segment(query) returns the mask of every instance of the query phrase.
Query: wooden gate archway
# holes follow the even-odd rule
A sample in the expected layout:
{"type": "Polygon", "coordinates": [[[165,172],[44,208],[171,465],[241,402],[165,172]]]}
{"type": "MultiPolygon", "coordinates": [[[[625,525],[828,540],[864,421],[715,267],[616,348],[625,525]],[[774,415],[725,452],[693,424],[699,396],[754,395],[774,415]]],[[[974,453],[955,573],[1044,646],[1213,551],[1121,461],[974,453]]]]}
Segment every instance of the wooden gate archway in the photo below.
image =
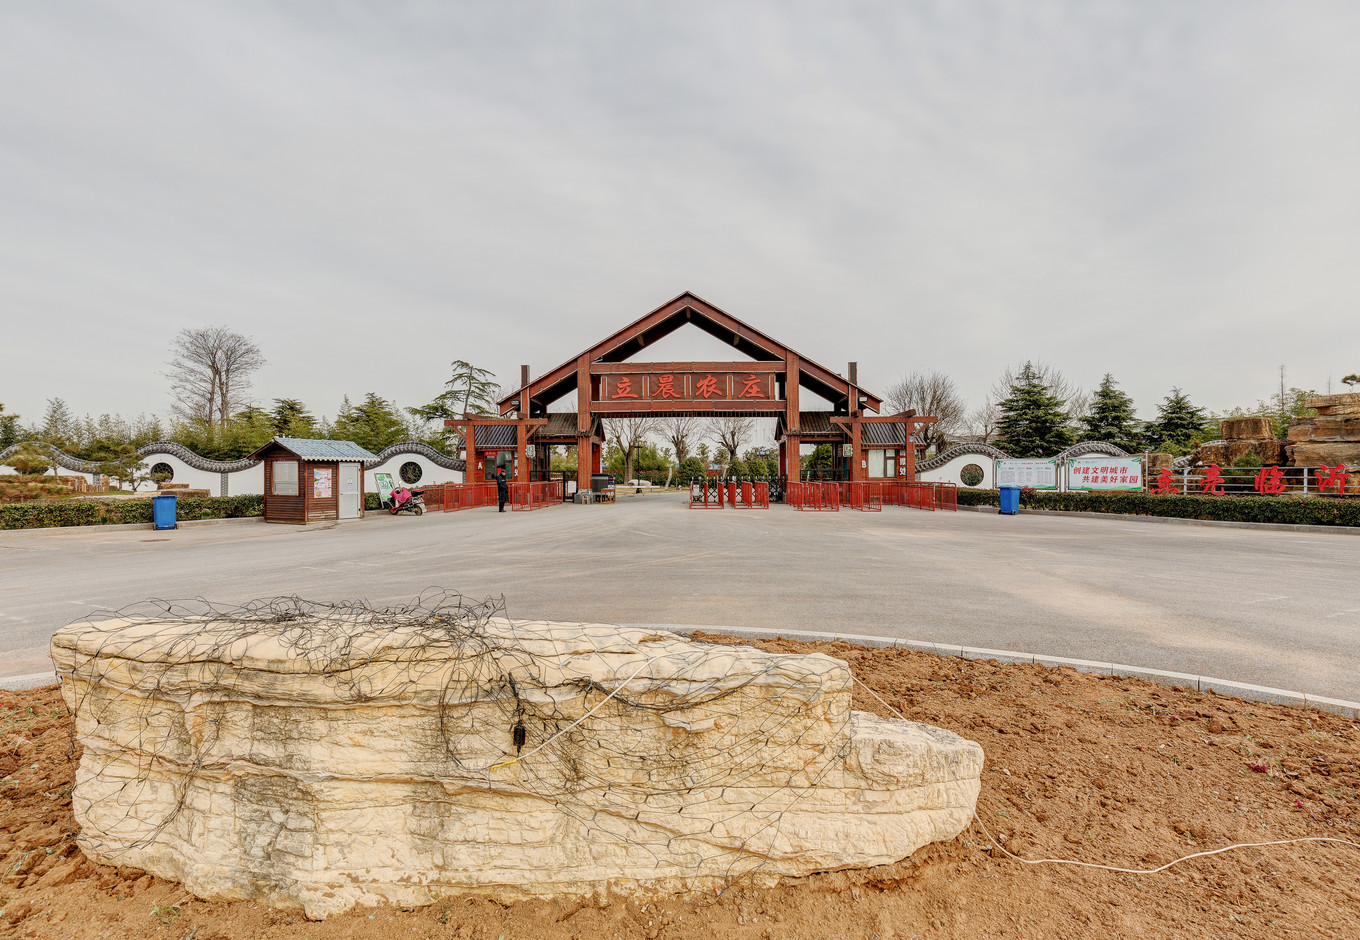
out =
{"type": "Polygon", "coordinates": [[[603,440],[601,418],[682,414],[710,417],[733,415],[776,418],[776,437],[780,445],[780,474],[797,478],[801,444],[826,442],[848,447],[850,480],[868,479],[867,449],[880,448],[898,453],[892,478],[915,480],[914,428],[936,419],[909,412],[881,417],[882,400],[857,384],[854,362],[846,377],[823,366],[687,291],[534,380],[523,367],[520,387],[499,402],[500,418],[472,416],[446,423],[463,428],[469,475],[480,464],[480,455],[493,449],[514,454],[514,479],[525,483],[547,468],[550,444],[576,444],[578,487],[589,488],[591,474],[600,472],[603,440]],[[651,344],[688,325],[717,337],[747,359],[730,361],[650,362],[634,360],[651,344]],[[806,390],[831,403],[831,411],[801,411],[800,390],[806,390]],[[575,394],[575,412],[548,412],[549,405],[575,394]]]}

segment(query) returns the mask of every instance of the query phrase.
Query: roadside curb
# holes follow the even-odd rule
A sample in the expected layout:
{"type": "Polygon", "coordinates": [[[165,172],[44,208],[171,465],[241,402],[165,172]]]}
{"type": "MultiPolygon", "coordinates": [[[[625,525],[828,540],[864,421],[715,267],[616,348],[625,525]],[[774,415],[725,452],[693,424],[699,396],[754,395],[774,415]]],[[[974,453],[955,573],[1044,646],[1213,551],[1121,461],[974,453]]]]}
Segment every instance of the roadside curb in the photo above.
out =
{"type": "MultiPolygon", "coordinates": [[[[174,531],[172,530],[156,530],[153,523],[144,523],[68,526],[49,526],[0,530],[0,538],[44,534],[65,534],[118,531],[174,531]]],[[[177,521],[177,528],[183,528],[231,524],[263,523],[263,517],[246,517],[177,521]]]]}
{"type": "MultiPolygon", "coordinates": [[[[1219,520],[1207,520],[1175,517],[1055,510],[1022,509],[1018,511],[1022,515],[1051,516],[1120,520],[1159,524],[1175,524],[1208,527],[1220,527],[1345,535],[1360,535],[1360,527],[1274,523],[1261,523],[1219,520]]],[[[957,506],[959,510],[997,514],[1000,510],[995,506],[957,506]]]]}
{"type": "Polygon", "coordinates": [[[9,691],[23,691],[40,688],[57,684],[57,677],[55,672],[0,678],[0,690],[9,691]]]}
{"type": "Polygon", "coordinates": [[[628,624],[632,626],[661,629],[687,636],[700,632],[731,635],[743,638],[762,639],[788,638],[811,642],[846,642],[873,648],[899,648],[967,659],[1037,664],[1049,667],[1070,666],[1079,671],[1092,674],[1145,679],[1164,685],[1270,703],[1317,709],[1351,719],[1360,719],[1360,703],[1294,691],[1237,682],[1219,678],[1147,668],[1115,663],[992,649],[863,635],[721,626],[698,626],[674,624],[628,624]]]}

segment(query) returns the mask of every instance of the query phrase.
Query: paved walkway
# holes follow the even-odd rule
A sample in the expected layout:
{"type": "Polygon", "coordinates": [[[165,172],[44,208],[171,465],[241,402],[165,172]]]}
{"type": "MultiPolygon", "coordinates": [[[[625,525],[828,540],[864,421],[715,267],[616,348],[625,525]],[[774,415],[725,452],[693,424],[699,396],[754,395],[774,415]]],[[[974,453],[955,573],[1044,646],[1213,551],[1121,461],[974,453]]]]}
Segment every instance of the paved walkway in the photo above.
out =
{"type": "Polygon", "coordinates": [[[681,496],[646,495],[603,506],[564,506],[528,513],[497,514],[494,509],[398,518],[373,514],[364,522],[302,528],[257,522],[156,532],[149,530],[24,535],[0,539],[0,676],[47,671],[46,644],[52,632],[69,621],[153,597],[205,597],[227,603],[292,592],[318,601],[362,597],[377,605],[405,602],[434,585],[478,597],[503,594],[511,617],[797,629],[865,634],[1092,659],[1206,675],[1360,701],[1360,539],[1337,535],[1130,523],[1118,520],[917,511],[890,507],[879,513],[799,513],[779,505],[768,511],[689,511],[681,496]]]}

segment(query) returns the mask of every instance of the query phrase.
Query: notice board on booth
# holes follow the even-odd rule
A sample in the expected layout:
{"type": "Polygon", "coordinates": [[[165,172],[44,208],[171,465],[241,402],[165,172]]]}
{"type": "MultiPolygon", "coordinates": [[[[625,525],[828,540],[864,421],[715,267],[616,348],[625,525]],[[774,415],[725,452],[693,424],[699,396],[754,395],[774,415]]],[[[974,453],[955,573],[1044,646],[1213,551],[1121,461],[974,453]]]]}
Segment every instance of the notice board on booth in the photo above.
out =
{"type": "Polygon", "coordinates": [[[996,486],[1015,486],[1032,488],[1036,490],[1058,490],[1057,461],[1052,459],[1004,459],[996,461],[996,486]]]}
{"type": "Polygon", "coordinates": [[[313,499],[327,499],[333,496],[333,468],[315,468],[313,472],[313,499]]]}

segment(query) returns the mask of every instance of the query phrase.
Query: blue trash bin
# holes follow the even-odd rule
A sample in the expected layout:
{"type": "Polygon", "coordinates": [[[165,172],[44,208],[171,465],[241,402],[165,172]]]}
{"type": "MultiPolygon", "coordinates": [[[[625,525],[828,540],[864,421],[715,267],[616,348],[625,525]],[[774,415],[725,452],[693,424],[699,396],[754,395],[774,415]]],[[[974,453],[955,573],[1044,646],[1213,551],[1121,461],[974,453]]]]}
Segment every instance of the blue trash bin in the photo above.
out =
{"type": "Polygon", "coordinates": [[[153,497],[153,525],[155,530],[173,529],[177,528],[177,497],[173,495],[160,495],[153,497]]]}
{"type": "Polygon", "coordinates": [[[1020,487],[1012,486],[1000,486],[999,491],[1000,514],[1018,514],[1019,505],[1020,487]]]}

